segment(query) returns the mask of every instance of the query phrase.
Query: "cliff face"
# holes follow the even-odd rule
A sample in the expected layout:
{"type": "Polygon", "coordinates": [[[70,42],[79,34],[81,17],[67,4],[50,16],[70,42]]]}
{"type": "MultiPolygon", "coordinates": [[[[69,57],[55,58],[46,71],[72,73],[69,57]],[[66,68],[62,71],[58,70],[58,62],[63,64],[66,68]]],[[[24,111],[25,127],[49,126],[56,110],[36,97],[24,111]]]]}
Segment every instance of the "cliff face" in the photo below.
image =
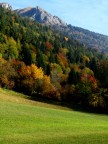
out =
{"type": "Polygon", "coordinates": [[[0,7],[5,8],[11,10],[12,10],[12,6],[10,4],[6,3],[0,3],[0,7]]]}
{"type": "Polygon", "coordinates": [[[41,8],[37,6],[38,7],[32,8],[27,8],[19,10],[16,10],[16,12],[23,16],[27,16],[35,20],[36,21],[38,21],[40,23],[44,23],[46,25],[54,25],[63,26],[67,26],[67,24],[61,20],[61,19],[56,16],[54,16],[47,12],[41,8]]]}

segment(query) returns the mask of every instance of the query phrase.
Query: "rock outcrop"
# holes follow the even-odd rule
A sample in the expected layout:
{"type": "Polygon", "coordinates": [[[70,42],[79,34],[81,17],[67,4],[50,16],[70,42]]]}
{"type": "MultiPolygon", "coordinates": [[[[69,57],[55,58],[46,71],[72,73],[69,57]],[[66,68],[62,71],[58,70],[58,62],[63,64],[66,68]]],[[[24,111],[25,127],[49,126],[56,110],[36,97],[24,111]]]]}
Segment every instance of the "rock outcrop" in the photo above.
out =
{"type": "Polygon", "coordinates": [[[0,7],[5,8],[9,10],[12,10],[12,6],[10,4],[6,3],[0,3],[0,7]]]}

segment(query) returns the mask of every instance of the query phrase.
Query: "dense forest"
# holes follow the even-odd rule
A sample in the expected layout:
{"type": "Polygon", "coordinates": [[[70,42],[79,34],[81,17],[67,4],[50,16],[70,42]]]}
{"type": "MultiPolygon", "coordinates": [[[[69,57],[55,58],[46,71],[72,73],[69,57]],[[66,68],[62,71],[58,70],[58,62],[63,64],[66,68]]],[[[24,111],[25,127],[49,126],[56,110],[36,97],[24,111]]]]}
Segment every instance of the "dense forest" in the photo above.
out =
{"type": "Polygon", "coordinates": [[[49,28],[27,18],[23,18],[11,10],[7,10],[3,8],[0,8],[0,87],[14,90],[23,93],[27,94],[34,98],[39,97],[43,99],[49,99],[57,101],[61,101],[69,103],[73,103],[84,106],[91,110],[107,112],[108,108],[108,63],[107,56],[102,53],[97,52],[97,50],[88,48],[76,41],[60,33],[56,33],[49,28]]]}

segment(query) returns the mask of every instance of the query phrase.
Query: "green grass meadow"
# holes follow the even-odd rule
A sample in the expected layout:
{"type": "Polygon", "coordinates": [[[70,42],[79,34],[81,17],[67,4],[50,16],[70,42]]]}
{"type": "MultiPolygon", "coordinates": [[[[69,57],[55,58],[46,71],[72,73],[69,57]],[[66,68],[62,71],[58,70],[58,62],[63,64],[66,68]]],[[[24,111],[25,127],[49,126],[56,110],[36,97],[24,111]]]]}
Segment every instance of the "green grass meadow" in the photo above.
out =
{"type": "Polygon", "coordinates": [[[82,112],[78,112],[65,107],[57,106],[40,102],[35,102],[31,100],[25,98],[25,96],[11,91],[0,89],[0,144],[108,144],[108,117],[107,115],[86,113],[82,112]]]}

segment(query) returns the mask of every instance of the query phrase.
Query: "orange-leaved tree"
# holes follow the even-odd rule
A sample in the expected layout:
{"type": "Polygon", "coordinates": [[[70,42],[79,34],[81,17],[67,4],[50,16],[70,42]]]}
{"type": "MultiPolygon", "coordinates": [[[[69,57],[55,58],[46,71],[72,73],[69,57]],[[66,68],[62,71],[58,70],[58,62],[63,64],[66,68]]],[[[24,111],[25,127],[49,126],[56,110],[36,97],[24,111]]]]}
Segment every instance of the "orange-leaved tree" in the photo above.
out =
{"type": "Polygon", "coordinates": [[[42,92],[45,97],[51,98],[55,98],[56,94],[56,87],[51,83],[50,76],[46,76],[46,74],[43,79],[42,90],[42,92]]]}
{"type": "Polygon", "coordinates": [[[42,84],[42,80],[44,76],[44,72],[43,72],[42,68],[38,68],[35,64],[31,64],[30,66],[23,65],[20,70],[19,72],[20,80],[21,88],[25,88],[25,91],[31,94],[36,93],[38,93],[40,91],[42,84]]]}

